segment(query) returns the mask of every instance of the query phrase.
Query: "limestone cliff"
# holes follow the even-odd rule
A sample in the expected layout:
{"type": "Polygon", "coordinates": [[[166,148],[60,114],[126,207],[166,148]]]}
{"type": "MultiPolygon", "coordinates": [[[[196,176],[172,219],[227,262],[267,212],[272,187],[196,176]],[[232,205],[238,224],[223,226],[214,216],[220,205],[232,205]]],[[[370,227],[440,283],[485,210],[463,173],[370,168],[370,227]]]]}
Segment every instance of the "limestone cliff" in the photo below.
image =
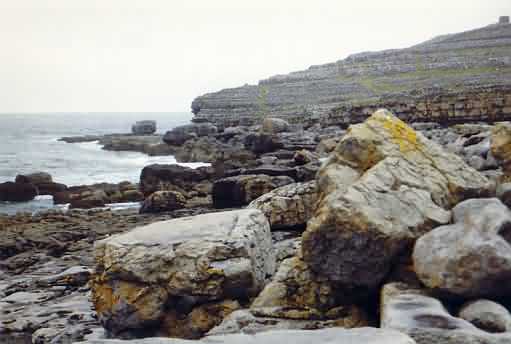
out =
{"type": "Polygon", "coordinates": [[[459,121],[507,119],[511,118],[511,24],[504,22],[465,32],[441,36],[406,49],[359,53],[337,62],[310,67],[306,70],[283,75],[278,75],[262,80],[258,84],[223,90],[198,97],[191,104],[197,121],[204,120],[231,125],[256,122],[261,118],[268,115],[285,118],[291,122],[335,124],[347,124],[364,119],[378,107],[387,107],[399,115],[406,115],[408,120],[459,121]]]}

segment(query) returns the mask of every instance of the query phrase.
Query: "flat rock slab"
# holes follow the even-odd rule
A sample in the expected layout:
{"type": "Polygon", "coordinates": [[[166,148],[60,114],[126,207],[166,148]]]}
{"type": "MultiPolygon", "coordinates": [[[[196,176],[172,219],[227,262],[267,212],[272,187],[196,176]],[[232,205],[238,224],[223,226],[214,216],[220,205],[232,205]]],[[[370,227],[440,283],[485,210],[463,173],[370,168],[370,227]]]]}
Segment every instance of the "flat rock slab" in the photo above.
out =
{"type": "MultiPolygon", "coordinates": [[[[101,322],[113,334],[148,327],[168,326],[163,320],[176,312],[183,316],[193,313],[192,309],[208,303],[229,299],[243,299],[257,294],[275,270],[275,256],[268,222],[262,212],[254,209],[214,213],[154,223],[98,242],[95,247],[96,270],[93,279],[94,302],[101,322]]],[[[168,329],[159,329],[166,334],[168,329]]]]}
{"type": "Polygon", "coordinates": [[[349,330],[337,328],[333,329],[326,329],[314,331],[296,331],[288,330],[264,332],[253,335],[241,334],[236,334],[221,336],[211,336],[198,341],[194,341],[165,338],[150,338],[126,341],[120,340],[92,340],[84,343],[91,344],[179,344],[203,343],[206,344],[280,344],[284,343],[303,344],[308,344],[312,343],[319,344],[415,344],[415,341],[406,335],[398,332],[373,328],[361,328],[349,330]]]}

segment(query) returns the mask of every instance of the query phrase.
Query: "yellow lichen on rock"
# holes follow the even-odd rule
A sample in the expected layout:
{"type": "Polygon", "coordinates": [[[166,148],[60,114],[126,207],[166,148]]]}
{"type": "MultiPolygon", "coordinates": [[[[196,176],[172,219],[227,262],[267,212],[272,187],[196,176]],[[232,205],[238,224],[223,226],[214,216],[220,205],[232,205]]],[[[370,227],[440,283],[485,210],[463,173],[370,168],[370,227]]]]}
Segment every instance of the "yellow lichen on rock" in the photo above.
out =
{"type": "Polygon", "coordinates": [[[404,153],[411,151],[417,150],[419,147],[419,143],[417,137],[417,133],[410,127],[404,122],[386,110],[379,110],[373,114],[370,119],[376,121],[380,122],[390,135],[392,142],[398,145],[401,152],[404,153]]]}

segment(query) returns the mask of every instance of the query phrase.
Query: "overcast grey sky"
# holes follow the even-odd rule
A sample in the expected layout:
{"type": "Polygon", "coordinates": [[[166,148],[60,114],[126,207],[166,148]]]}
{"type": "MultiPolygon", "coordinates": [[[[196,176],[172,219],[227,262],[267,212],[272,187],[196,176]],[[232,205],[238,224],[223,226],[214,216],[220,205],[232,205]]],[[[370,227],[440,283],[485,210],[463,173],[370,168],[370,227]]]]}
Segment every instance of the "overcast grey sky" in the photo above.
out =
{"type": "Polygon", "coordinates": [[[499,15],[511,15],[511,0],[433,0],[425,1],[403,0],[370,1],[366,0],[256,0],[252,1],[230,0],[0,0],[0,112],[188,111],[194,97],[204,93],[255,82],[263,78],[306,68],[310,65],[336,61],[356,52],[406,47],[441,34],[463,31],[496,22],[499,15]]]}

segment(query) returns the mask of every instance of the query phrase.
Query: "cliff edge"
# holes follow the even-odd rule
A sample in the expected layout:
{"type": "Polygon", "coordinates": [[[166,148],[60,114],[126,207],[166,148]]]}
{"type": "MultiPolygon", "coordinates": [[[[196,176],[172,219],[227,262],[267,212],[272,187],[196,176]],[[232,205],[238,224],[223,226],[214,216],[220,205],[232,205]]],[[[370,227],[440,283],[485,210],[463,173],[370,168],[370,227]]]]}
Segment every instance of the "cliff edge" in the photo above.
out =
{"type": "Polygon", "coordinates": [[[461,122],[482,120],[489,121],[511,119],[511,24],[501,19],[499,23],[460,33],[440,36],[420,44],[407,48],[355,54],[334,63],[312,66],[306,70],[283,75],[278,75],[259,81],[258,85],[247,85],[206,94],[196,98],[192,103],[192,111],[195,115],[194,121],[207,121],[229,125],[248,124],[257,122],[265,116],[281,117],[292,123],[315,123],[345,125],[363,120],[378,107],[386,107],[405,119],[411,121],[461,122]]]}

